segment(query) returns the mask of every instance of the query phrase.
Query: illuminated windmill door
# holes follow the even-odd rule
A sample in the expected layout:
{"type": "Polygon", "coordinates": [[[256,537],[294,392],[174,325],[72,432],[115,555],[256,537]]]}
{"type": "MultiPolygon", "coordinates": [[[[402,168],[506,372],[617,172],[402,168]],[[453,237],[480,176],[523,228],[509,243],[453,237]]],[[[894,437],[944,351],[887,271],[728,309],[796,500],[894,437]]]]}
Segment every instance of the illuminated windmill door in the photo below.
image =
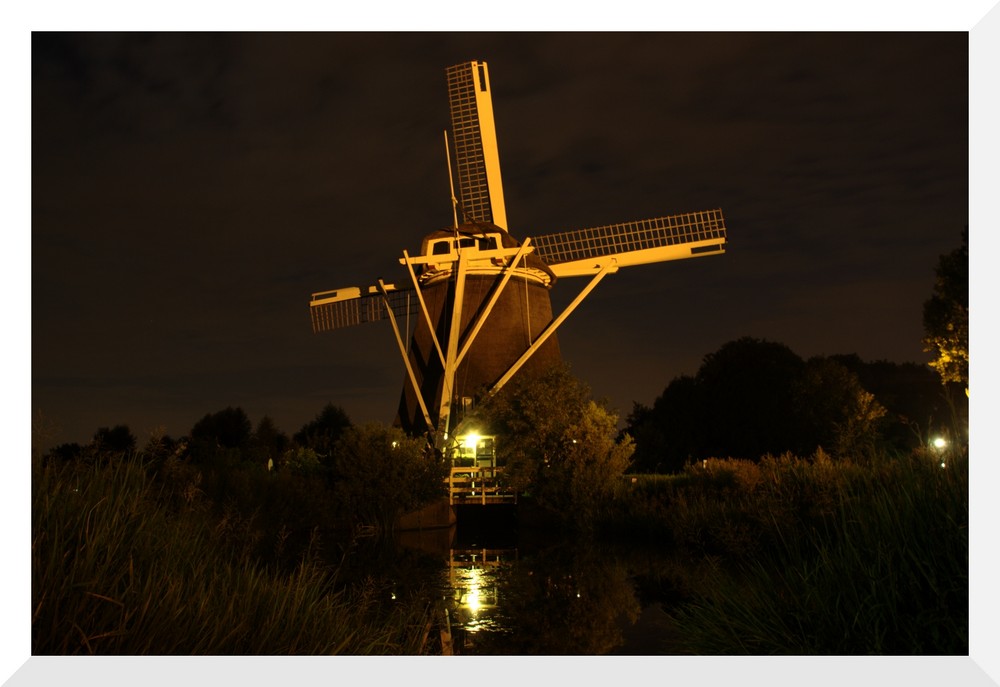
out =
{"type": "Polygon", "coordinates": [[[605,276],[623,267],[725,253],[726,229],[722,211],[716,209],[549,234],[519,233],[527,237],[518,241],[508,229],[487,64],[473,60],[446,69],[459,197],[453,199],[453,225],[424,236],[418,256],[404,250],[399,261],[406,269],[407,284],[399,285],[379,281],[373,286],[314,293],[310,305],[314,331],[325,331],[377,320],[390,320],[407,373],[397,415],[399,424],[412,434],[427,432],[437,448],[456,456],[460,449],[466,411],[478,400],[497,392],[516,374],[538,375],[562,360],[554,332],[605,276]],[[549,292],[559,278],[589,277],[573,301],[557,316],[553,313],[549,292]]]}

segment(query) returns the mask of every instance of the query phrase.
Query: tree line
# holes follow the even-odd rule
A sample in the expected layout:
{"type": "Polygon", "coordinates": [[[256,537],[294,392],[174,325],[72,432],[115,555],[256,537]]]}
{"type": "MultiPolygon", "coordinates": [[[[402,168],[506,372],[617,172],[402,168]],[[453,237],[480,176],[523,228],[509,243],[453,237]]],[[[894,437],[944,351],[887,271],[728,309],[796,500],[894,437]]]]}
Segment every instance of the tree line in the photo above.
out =
{"type": "Polygon", "coordinates": [[[626,430],[636,442],[633,469],[639,472],[676,473],[693,460],[730,457],[757,460],[766,455],[794,454],[810,456],[819,446],[834,457],[862,458],[878,451],[905,452],[924,444],[930,435],[953,427],[952,407],[959,400],[953,390],[944,389],[931,369],[912,363],[864,362],[856,355],[818,356],[805,360],[781,343],[747,337],[727,343],[706,357],[695,375],[676,377],[650,407],[636,403],[627,419],[626,430]]]}
{"type": "Polygon", "coordinates": [[[228,407],[200,418],[186,435],[177,439],[155,434],[141,448],[127,425],[98,428],[89,444],[61,444],[42,457],[43,464],[88,464],[119,461],[136,455],[179,508],[209,510],[214,521],[244,530],[239,539],[252,542],[262,558],[295,558],[320,530],[339,540],[349,539],[361,531],[388,532],[400,515],[445,495],[446,468],[443,461],[428,456],[425,439],[406,436],[400,429],[377,423],[355,425],[343,409],[329,402],[315,417],[290,437],[266,415],[254,425],[242,407],[228,407]]]}

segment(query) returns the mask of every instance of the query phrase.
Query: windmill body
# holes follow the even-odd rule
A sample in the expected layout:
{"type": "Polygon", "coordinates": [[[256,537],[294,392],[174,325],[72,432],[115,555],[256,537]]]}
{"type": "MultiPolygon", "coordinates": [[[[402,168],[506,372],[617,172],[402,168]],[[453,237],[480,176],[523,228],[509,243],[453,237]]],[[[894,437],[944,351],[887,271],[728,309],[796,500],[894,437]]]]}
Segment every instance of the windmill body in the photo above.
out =
{"type": "Polygon", "coordinates": [[[439,449],[461,433],[464,414],[477,399],[497,392],[516,374],[537,374],[561,362],[555,331],[603,278],[623,267],[724,253],[727,231],[719,209],[516,239],[507,229],[487,63],[472,61],[446,69],[459,188],[452,227],[433,232],[423,239],[419,255],[402,254],[399,262],[407,268],[407,284],[384,284],[314,293],[310,305],[314,332],[380,320],[390,320],[407,374],[396,421],[411,433],[429,432],[439,449]],[[554,317],[549,291],[559,278],[590,277],[585,286],[559,315],[554,317]]]}
{"type": "MultiPolygon", "coordinates": [[[[541,335],[552,320],[552,309],[549,290],[556,279],[546,264],[529,252],[514,266],[510,254],[523,246],[495,224],[463,224],[455,229],[436,232],[425,238],[423,256],[429,260],[445,260],[426,263],[419,278],[429,317],[424,321],[436,323],[433,338],[429,327],[418,325],[414,330],[408,355],[424,399],[439,411],[429,427],[422,414],[414,385],[404,384],[398,415],[400,426],[414,434],[431,429],[447,413],[453,428],[476,401],[499,379],[541,335]],[[442,355],[438,354],[434,338],[442,344],[442,355]],[[449,365],[454,365],[454,374],[447,374],[449,365]],[[498,288],[506,273],[507,278],[503,288],[498,288]],[[443,343],[454,342],[454,351],[443,343]]],[[[543,371],[561,362],[557,340],[551,335],[526,363],[526,372],[543,371]]]]}

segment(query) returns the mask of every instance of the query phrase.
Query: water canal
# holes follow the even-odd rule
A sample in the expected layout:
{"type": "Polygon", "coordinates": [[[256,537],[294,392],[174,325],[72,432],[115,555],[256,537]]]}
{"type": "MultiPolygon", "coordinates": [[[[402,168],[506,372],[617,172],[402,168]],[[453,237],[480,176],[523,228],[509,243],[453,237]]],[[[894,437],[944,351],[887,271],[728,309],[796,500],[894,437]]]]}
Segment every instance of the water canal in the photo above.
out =
{"type": "Polygon", "coordinates": [[[680,598],[675,585],[677,567],[669,552],[653,544],[621,546],[574,536],[550,525],[526,527],[513,506],[506,510],[494,507],[461,512],[456,527],[398,534],[396,559],[384,568],[398,593],[418,588],[441,601],[453,654],[469,655],[669,655],[679,653],[676,647],[677,629],[666,611],[680,598]]]}

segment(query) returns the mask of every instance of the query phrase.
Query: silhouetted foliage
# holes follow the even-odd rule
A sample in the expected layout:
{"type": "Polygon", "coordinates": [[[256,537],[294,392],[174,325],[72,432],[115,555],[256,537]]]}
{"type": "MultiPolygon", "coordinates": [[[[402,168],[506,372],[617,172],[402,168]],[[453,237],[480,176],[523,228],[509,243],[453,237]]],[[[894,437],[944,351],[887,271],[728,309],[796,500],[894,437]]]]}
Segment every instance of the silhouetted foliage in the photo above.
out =
{"type": "Polygon", "coordinates": [[[401,429],[372,423],[347,428],[333,449],[332,464],[334,488],[340,510],[357,524],[374,524],[390,530],[396,519],[404,513],[418,508],[446,494],[445,479],[447,468],[443,461],[425,452],[426,444],[422,439],[409,437],[401,429]]]}
{"type": "Polygon", "coordinates": [[[969,382],[969,312],[968,227],[962,233],[962,246],[949,254],[941,256],[936,271],[936,277],[933,294],[924,304],[923,310],[924,338],[925,350],[934,354],[934,359],[929,365],[939,374],[942,384],[956,383],[968,390],[969,382]]]}
{"type": "Polygon", "coordinates": [[[247,447],[252,433],[251,421],[241,407],[229,407],[213,414],[207,414],[195,424],[190,433],[192,458],[197,462],[217,462],[223,464],[231,464],[241,462],[244,458],[241,451],[247,447]]]}
{"type": "Polygon", "coordinates": [[[136,439],[130,431],[128,426],[124,425],[117,425],[112,428],[102,427],[98,429],[93,438],[92,443],[92,447],[97,451],[103,451],[116,453],[129,452],[134,451],[136,446],[136,439]]]}
{"type": "Polygon", "coordinates": [[[80,459],[84,451],[84,447],[78,443],[75,442],[71,443],[64,443],[52,448],[46,456],[46,461],[68,462],[80,459]]]}
{"type": "Polygon", "coordinates": [[[150,435],[142,451],[145,460],[154,465],[158,466],[181,450],[181,442],[176,441],[164,433],[161,427],[150,435]]]}
{"type": "Polygon", "coordinates": [[[45,457],[47,462],[91,461],[97,459],[108,459],[134,452],[136,448],[136,439],[126,425],[117,425],[111,428],[101,426],[94,434],[90,443],[85,446],[75,442],[62,444],[51,449],[45,457]]]}
{"type": "Polygon", "coordinates": [[[881,425],[881,432],[886,447],[901,451],[908,451],[927,442],[929,436],[939,433],[952,422],[951,406],[963,409],[960,415],[967,423],[967,399],[962,388],[951,384],[945,391],[951,398],[951,402],[943,395],[939,376],[929,367],[915,363],[896,363],[885,361],[864,362],[855,354],[829,356],[856,374],[863,388],[872,393],[887,410],[887,415],[881,425]]]}
{"type": "Polygon", "coordinates": [[[246,445],[250,438],[252,429],[251,423],[245,412],[240,408],[227,407],[226,409],[211,414],[207,414],[195,424],[190,433],[190,438],[194,441],[211,441],[224,448],[238,448],[246,445]]]}
{"type": "Polygon", "coordinates": [[[719,350],[706,356],[696,376],[696,403],[710,415],[711,431],[705,432],[701,439],[703,455],[755,458],[765,454],[800,449],[802,441],[802,428],[796,412],[795,381],[803,372],[804,361],[783,344],[746,337],[723,345],[719,350]]]}
{"type": "Polygon", "coordinates": [[[795,384],[796,413],[803,432],[803,442],[797,447],[798,453],[805,453],[809,447],[824,447],[838,457],[870,455],[878,442],[881,422],[886,412],[873,395],[863,388],[855,374],[837,361],[824,357],[816,357],[809,360],[795,384]]]}
{"type": "Polygon", "coordinates": [[[343,409],[329,402],[314,419],[305,425],[292,438],[300,445],[311,449],[322,458],[327,458],[331,456],[334,446],[351,424],[349,417],[343,409]]]}
{"type": "Polygon", "coordinates": [[[705,424],[702,412],[696,400],[696,383],[693,377],[683,376],[674,379],[655,401],[652,408],[636,403],[626,422],[627,431],[634,437],[636,449],[633,458],[633,470],[639,472],[668,473],[678,472],[703,451],[698,439],[705,424]]]}
{"type": "Polygon", "coordinates": [[[766,455],[778,455],[788,452],[809,456],[820,446],[835,457],[850,456],[858,460],[878,449],[909,450],[922,444],[931,428],[948,420],[946,407],[937,391],[932,372],[915,364],[863,363],[856,355],[820,356],[804,361],[782,344],[747,338],[725,344],[717,352],[707,356],[695,377],[676,377],[650,407],[636,403],[627,421],[627,431],[637,440],[633,469],[637,472],[675,473],[690,462],[712,457],[731,457],[757,460],[766,455]]]}
{"type": "Polygon", "coordinates": [[[290,441],[287,435],[278,429],[273,420],[268,416],[264,416],[258,422],[249,443],[250,460],[261,465],[268,465],[268,461],[272,461],[272,465],[278,463],[282,455],[289,447],[290,441]]]}

